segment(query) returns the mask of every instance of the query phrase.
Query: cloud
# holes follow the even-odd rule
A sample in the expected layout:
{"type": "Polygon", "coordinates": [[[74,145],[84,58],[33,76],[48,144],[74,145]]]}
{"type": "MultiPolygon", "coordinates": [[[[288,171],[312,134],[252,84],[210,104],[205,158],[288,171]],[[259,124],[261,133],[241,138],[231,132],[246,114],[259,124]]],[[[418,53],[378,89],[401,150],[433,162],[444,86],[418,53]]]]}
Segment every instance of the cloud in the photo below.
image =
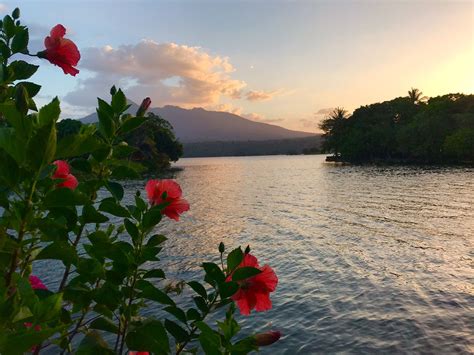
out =
{"type": "Polygon", "coordinates": [[[219,103],[219,99],[223,96],[233,99],[241,98],[246,82],[234,79],[230,75],[235,71],[227,57],[215,56],[209,54],[199,47],[193,47],[171,43],[157,43],[151,40],[142,40],[136,45],[123,45],[116,48],[106,46],[101,48],[91,47],[82,51],[82,61],[79,68],[90,70],[95,75],[89,78],[81,80],[77,89],[65,96],[66,100],[73,105],[86,106],[94,106],[94,101],[90,99],[98,95],[103,96],[113,84],[124,88],[128,96],[135,101],[140,101],[143,97],[150,96],[154,106],[161,106],[167,104],[176,105],[187,108],[196,107],[210,107],[219,103]]]}
{"type": "Polygon", "coordinates": [[[236,107],[231,104],[226,103],[224,104],[220,104],[210,107],[207,108],[210,110],[215,111],[228,112],[237,115],[242,115],[242,108],[240,107],[236,107]]]}
{"type": "Polygon", "coordinates": [[[0,13],[4,13],[7,12],[8,8],[8,6],[6,4],[2,3],[0,3],[0,13]]]}
{"type": "Polygon", "coordinates": [[[271,91],[265,92],[267,91],[261,91],[251,90],[246,93],[245,98],[250,101],[266,101],[271,99],[275,96],[281,93],[281,91],[279,90],[271,91]]]}

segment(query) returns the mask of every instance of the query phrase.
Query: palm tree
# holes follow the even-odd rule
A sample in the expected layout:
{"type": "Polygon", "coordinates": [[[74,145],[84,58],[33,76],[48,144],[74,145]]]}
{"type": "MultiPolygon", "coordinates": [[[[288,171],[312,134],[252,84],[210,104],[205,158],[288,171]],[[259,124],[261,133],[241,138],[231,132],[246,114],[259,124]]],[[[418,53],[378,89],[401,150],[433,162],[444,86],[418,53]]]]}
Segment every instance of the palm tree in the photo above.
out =
{"type": "Polygon", "coordinates": [[[344,126],[344,122],[348,117],[348,113],[345,109],[340,107],[335,107],[332,111],[320,124],[319,127],[324,133],[325,140],[324,147],[326,150],[333,151],[336,156],[338,156],[340,152],[341,138],[341,134],[344,126]]]}
{"type": "Polygon", "coordinates": [[[427,100],[428,99],[425,95],[424,97],[423,94],[420,90],[415,88],[410,88],[412,89],[408,91],[408,96],[413,103],[414,104],[418,104],[427,100]]]}

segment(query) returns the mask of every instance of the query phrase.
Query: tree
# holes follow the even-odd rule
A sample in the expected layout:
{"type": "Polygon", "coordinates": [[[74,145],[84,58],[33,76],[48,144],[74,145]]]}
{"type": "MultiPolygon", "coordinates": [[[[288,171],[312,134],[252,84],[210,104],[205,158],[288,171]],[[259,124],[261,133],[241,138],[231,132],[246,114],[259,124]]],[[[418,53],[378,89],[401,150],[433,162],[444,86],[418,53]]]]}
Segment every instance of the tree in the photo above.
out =
{"type": "Polygon", "coordinates": [[[423,102],[427,100],[428,99],[425,95],[424,97],[423,94],[420,90],[415,88],[411,88],[408,92],[408,96],[410,100],[411,100],[413,104],[418,104],[423,102]]]}
{"type": "Polygon", "coordinates": [[[337,156],[339,155],[342,142],[340,138],[345,125],[344,124],[348,116],[347,111],[343,108],[337,107],[320,123],[319,127],[324,133],[325,142],[323,144],[323,148],[324,150],[332,152],[337,156]]]}
{"type": "Polygon", "coordinates": [[[126,137],[126,140],[128,144],[138,149],[132,156],[133,160],[141,162],[151,172],[156,172],[169,167],[171,161],[177,161],[183,154],[183,146],[177,139],[174,134],[172,125],[164,119],[150,112],[149,118],[143,125],[126,137]]]}

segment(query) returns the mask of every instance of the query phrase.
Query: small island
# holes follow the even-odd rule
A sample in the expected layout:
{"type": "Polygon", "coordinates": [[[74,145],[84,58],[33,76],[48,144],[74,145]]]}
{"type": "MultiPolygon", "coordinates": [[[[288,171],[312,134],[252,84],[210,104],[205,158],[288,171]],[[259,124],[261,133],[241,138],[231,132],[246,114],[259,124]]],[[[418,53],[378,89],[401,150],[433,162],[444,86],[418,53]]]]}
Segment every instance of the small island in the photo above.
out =
{"type": "Polygon", "coordinates": [[[356,163],[360,164],[373,163],[406,164],[474,164],[474,95],[466,95],[457,93],[429,98],[424,97],[421,91],[417,89],[411,89],[406,97],[399,97],[392,100],[359,107],[350,115],[342,108],[335,108],[326,119],[321,122],[320,127],[324,134],[323,150],[334,155],[328,156],[327,161],[356,163]]]}

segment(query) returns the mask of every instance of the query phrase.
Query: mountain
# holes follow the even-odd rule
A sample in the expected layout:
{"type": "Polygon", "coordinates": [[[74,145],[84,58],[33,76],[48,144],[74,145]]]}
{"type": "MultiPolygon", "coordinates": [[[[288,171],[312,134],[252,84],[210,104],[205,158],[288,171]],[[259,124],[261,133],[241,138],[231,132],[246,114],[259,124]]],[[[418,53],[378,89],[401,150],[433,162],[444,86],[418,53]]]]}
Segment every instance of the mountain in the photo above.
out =
{"type": "MultiPolygon", "coordinates": [[[[252,121],[231,113],[212,111],[208,111],[201,108],[185,109],[174,106],[166,106],[161,108],[154,108],[148,111],[152,112],[169,121],[174,128],[175,133],[179,140],[183,143],[222,142],[262,141],[275,140],[282,140],[316,136],[312,133],[289,130],[278,126],[265,123],[252,121]]],[[[92,123],[97,122],[97,115],[94,113],[80,120],[84,123],[92,123]]],[[[138,107],[133,102],[129,112],[135,112],[138,107]]]]}

